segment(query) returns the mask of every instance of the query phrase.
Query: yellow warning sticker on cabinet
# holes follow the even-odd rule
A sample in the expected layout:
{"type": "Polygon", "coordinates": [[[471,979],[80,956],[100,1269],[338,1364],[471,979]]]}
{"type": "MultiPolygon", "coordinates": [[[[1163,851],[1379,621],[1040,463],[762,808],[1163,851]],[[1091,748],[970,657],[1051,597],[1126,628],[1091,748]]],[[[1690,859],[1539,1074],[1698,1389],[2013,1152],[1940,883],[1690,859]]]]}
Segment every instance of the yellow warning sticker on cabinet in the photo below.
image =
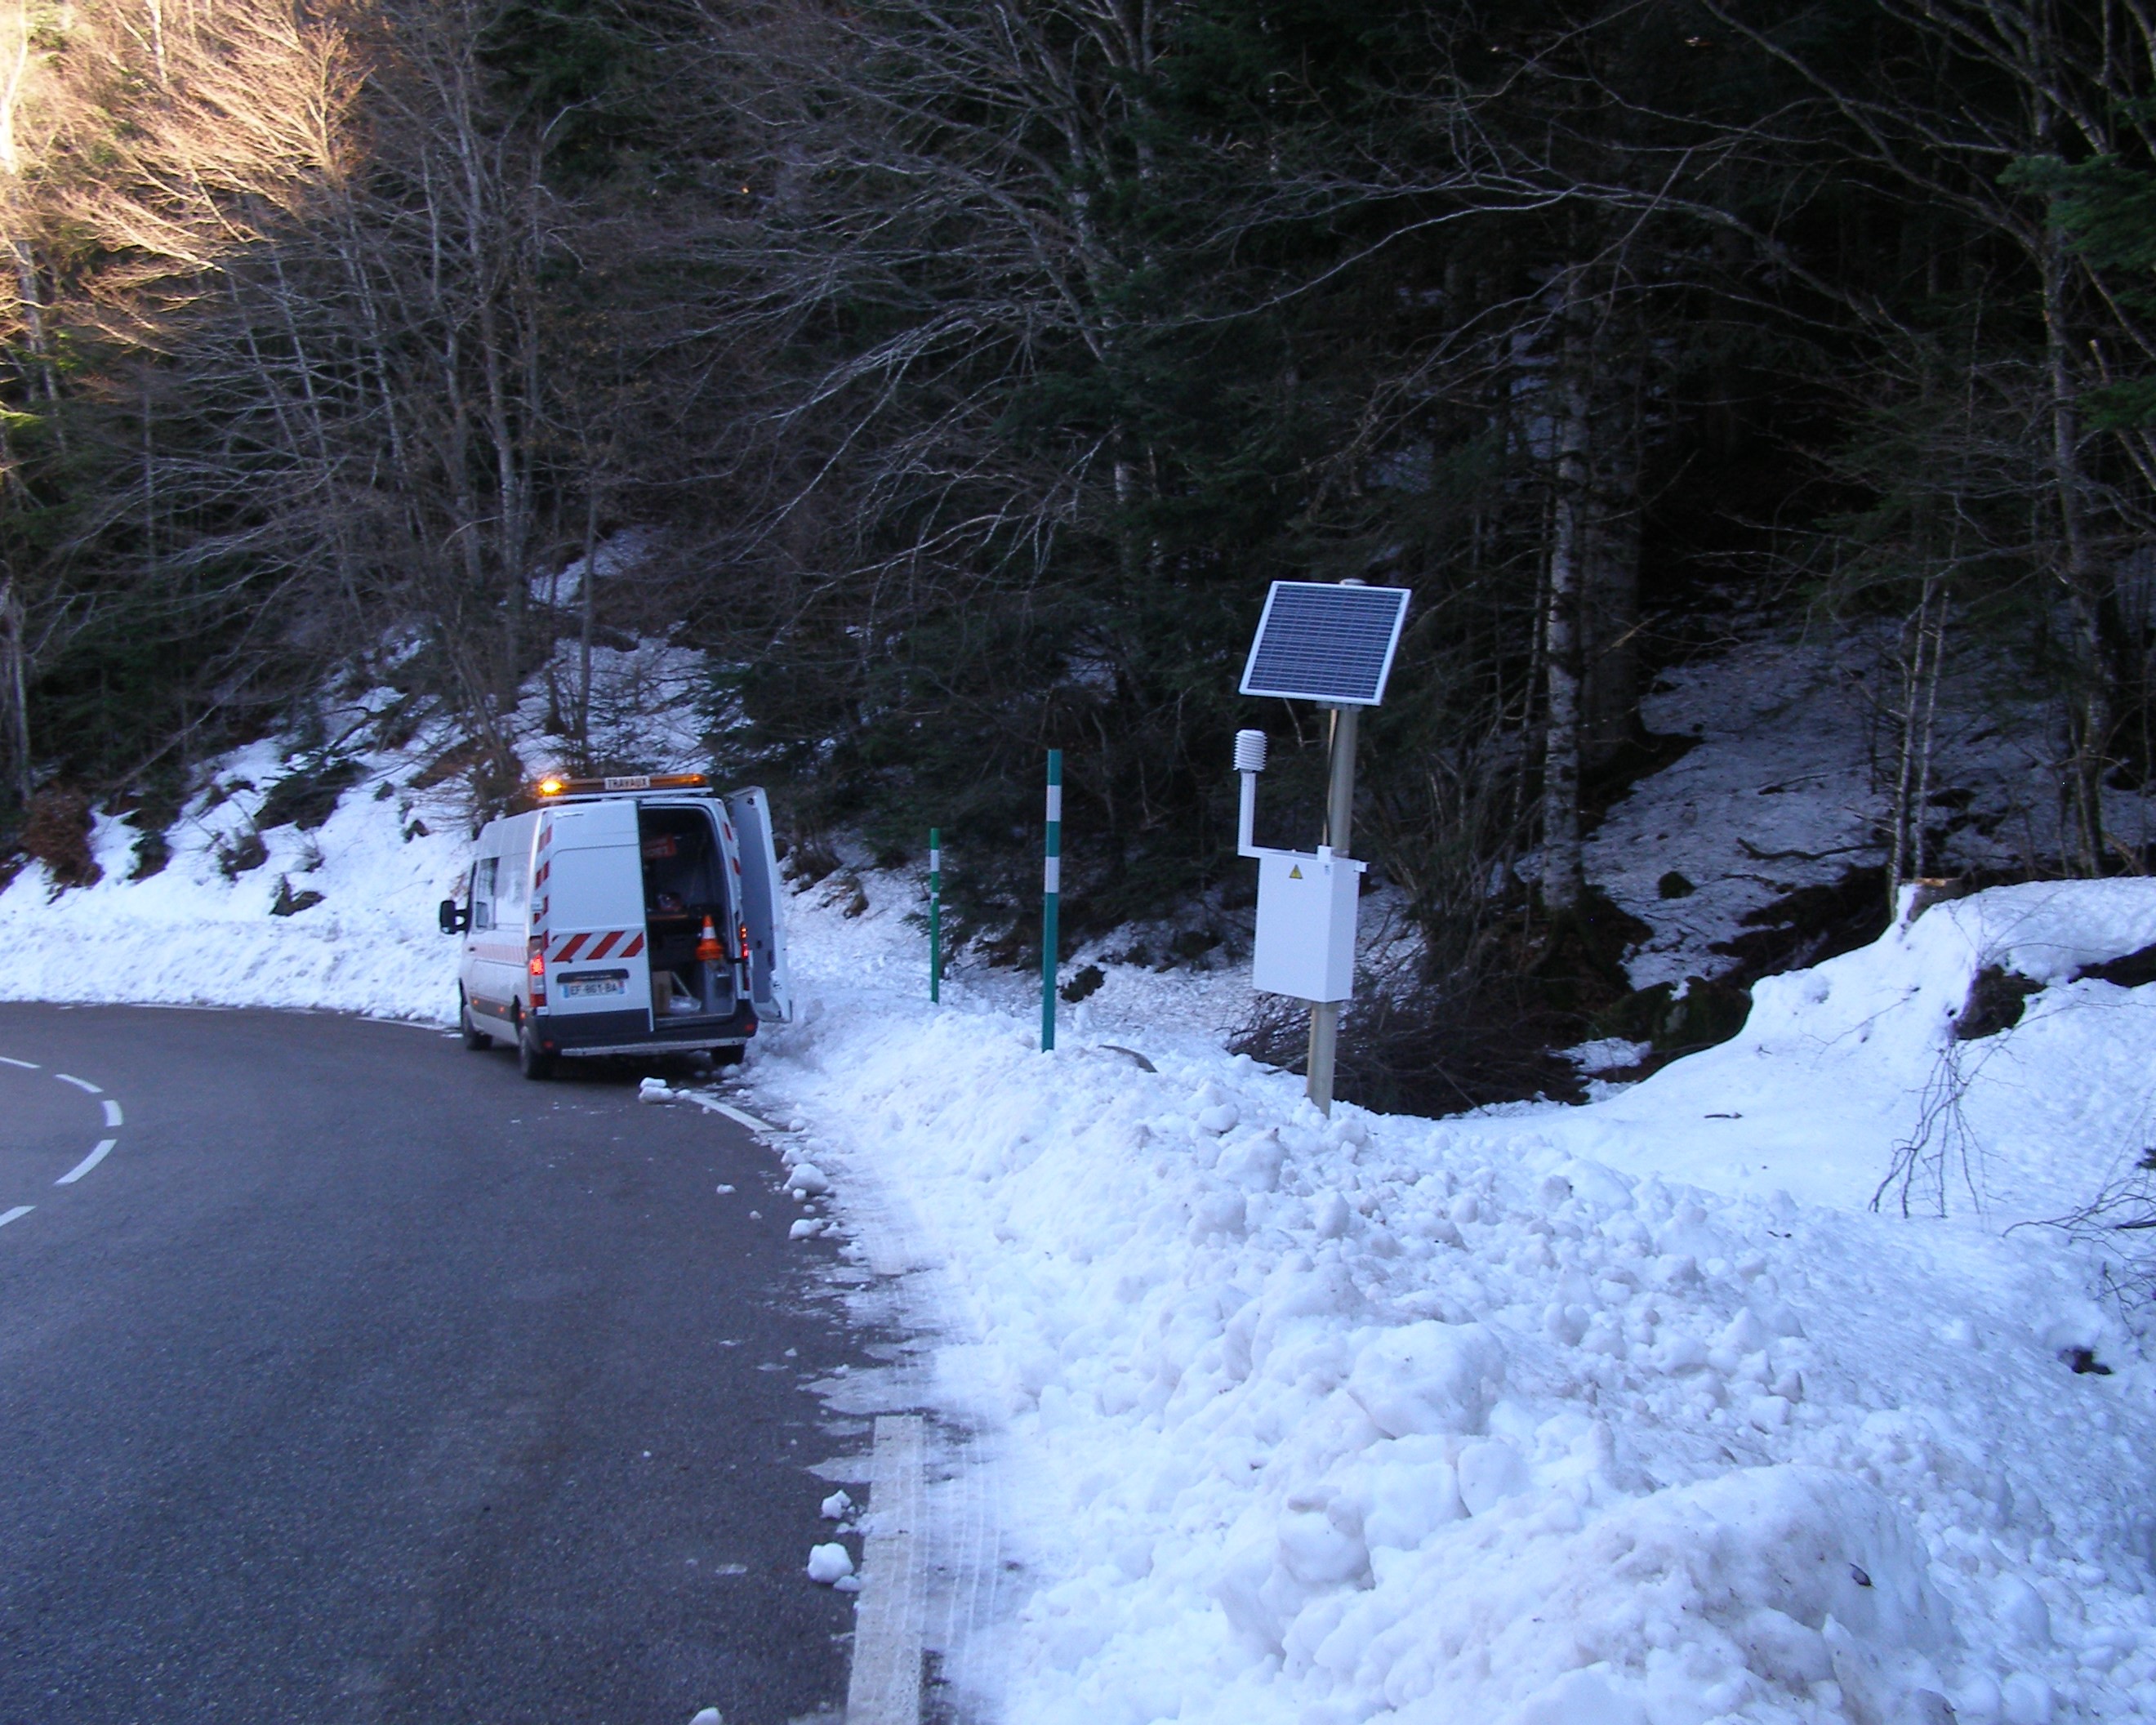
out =
{"type": "Polygon", "coordinates": [[[1292,880],[1301,880],[1304,877],[1298,864],[1291,867],[1291,873],[1289,878],[1292,880]]]}

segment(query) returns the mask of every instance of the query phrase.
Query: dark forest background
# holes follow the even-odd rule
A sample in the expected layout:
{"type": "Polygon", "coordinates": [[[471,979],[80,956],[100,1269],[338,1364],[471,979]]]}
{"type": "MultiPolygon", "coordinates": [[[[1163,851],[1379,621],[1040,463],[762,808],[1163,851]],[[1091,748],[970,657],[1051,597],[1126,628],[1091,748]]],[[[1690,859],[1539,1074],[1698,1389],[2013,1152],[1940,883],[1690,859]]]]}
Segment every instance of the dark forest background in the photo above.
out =
{"type": "MultiPolygon", "coordinates": [[[[966,839],[965,927],[1022,958],[1042,749],[1065,750],[1072,937],[1232,896],[1234,685],[1267,580],[1358,577],[1417,593],[1389,703],[1366,726],[1358,845],[1408,896],[1424,953],[1415,988],[1367,1014],[1349,1077],[1368,1094],[1430,1070],[1464,1100],[1549,1080],[1535,1047],[1642,1021],[1614,964],[1626,930],[1582,873],[1582,822],[1668,747],[1641,729],[1638,699],[1658,665],[1725,637],[1733,608],[1873,619],[1888,644],[1887,890],[1933,868],[1929,700],[1958,663],[2000,665],[2052,714],[2052,828],[2031,870],[2139,873],[2148,860],[2105,829],[2101,793],[2149,772],[2156,337],[2156,22],[2138,4],[1969,0],[30,0],[0,23],[4,415],[0,415],[0,847],[96,799],[156,828],[219,749],[305,716],[325,687],[393,685],[405,696],[367,737],[316,737],[321,764],[453,712],[479,806],[512,797],[522,773],[505,716],[559,641],[669,625],[713,653],[716,764],[773,785],[798,845],[845,833],[897,860],[935,824],[966,839]],[[564,608],[536,603],[530,580],[634,529],[642,560],[564,608]]],[[[1318,750],[1285,747],[1268,797],[1315,798],[1318,750]]],[[[564,748],[578,752],[589,696],[570,675],[554,703],[564,748]]],[[[1312,713],[1267,716],[1279,745],[1316,742],[1312,713]]]]}

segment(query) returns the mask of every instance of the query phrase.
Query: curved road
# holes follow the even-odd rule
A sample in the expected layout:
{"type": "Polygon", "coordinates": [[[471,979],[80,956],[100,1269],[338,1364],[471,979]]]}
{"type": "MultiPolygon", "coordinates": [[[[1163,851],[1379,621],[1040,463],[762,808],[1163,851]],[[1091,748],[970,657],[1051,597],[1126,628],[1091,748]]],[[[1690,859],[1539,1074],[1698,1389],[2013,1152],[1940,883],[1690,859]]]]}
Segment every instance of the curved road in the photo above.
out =
{"type": "Polygon", "coordinates": [[[803,1577],[824,1486],[808,1466],[860,1439],[829,1424],[804,1382],[855,1351],[790,1223],[770,1153],[721,1117],[636,1104],[632,1081],[521,1081],[508,1055],[473,1055],[443,1034],[330,1015],[0,1005],[0,1725],[680,1725],[711,1704],[733,1725],[774,1725],[836,1707],[844,1691],[850,1601],[803,1577]]]}

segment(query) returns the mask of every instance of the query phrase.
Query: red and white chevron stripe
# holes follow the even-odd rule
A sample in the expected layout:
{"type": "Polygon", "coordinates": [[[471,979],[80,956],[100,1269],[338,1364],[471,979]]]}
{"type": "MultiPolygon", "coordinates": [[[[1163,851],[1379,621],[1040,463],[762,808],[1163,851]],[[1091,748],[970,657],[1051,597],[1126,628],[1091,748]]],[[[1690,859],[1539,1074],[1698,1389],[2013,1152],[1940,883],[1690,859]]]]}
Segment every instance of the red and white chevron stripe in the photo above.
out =
{"type": "Polygon", "coordinates": [[[559,937],[549,956],[552,963],[559,963],[578,961],[595,962],[612,956],[622,958],[634,957],[644,951],[644,936],[641,930],[583,932],[559,937]]]}

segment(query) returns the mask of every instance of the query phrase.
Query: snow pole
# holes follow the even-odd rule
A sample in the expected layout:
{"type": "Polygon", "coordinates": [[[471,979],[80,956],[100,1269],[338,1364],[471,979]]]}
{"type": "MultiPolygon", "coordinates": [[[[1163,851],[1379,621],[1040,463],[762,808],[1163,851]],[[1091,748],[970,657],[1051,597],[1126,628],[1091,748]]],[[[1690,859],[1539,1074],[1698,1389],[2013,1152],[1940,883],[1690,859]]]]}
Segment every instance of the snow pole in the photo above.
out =
{"type": "Polygon", "coordinates": [[[941,869],[940,829],[932,828],[928,836],[928,857],[930,980],[930,998],[932,1004],[940,1000],[941,946],[941,869]]]}
{"type": "Polygon", "coordinates": [[[1062,789],[1062,751],[1050,748],[1048,752],[1044,878],[1041,1048],[1044,1052],[1054,1050],[1055,1030],[1055,988],[1058,967],[1060,834],[1062,789]]]}

